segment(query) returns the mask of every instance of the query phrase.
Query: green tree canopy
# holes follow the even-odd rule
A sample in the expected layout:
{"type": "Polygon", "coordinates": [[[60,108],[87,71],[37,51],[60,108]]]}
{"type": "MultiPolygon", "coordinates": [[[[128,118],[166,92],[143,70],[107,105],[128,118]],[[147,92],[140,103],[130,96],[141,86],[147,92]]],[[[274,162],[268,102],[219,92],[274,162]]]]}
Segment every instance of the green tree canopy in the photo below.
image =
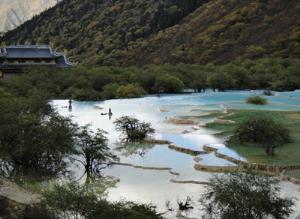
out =
{"type": "Polygon", "coordinates": [[[267,155],[274,155],[274,148],[290,142],[291,138],[289,132],[289,130],[280,123],[276,122],[270,118],[261,116],[257,116],[246,120],[241,123],[236,130],[230,141],[235,142],[242,144],[253,144],[265,147],[267,155]]]}
{"type": "Polygon", "coordinates": [[[207,215],[203,218],[212,219],[263,219],[268,218],[281,219],[285,219],[289,217],[293,211],[292,208],[295,202],[291,199],[280,197],[280,188],[278,179],[252,174],[254,173],[231,173],[233,174],[221,175],[213,177],[207,186],[207,190],[201,198],[201,202],[207,215]]]}
{"type": "Polygon", "coordinates": [[[170,93],[181,92],[184,88],[184,84],[178,77],[170,75],[162,75],[156,79],[155,88],[154,88],[157,93],[170,93]]]}
{"type": "Polygon", "coordinates": [[[88,176],[93,173],[99,174],[102,169],[110,165],[110,162],[117,160],[117,156],[113,154],[107,144],[108,140],[105,135],[107,133],[99,128],[96,133],[92,131],[88,125],[78,128],[76,135],[75,141],[76,147],[76,155],[79,155],[78,159],[75,159],[83,165],[88,176]]]}
{"type": "Polygon", "coordinates": [[[87,185],[79,185],[76,183],[72,182],[65,185],[56,185],[51,189],[44,191],[44,197],[43,202],[47,206],[49,212],[53,212],[57,215],[61,215],[65,218],[79,218],[83,216],[88,219],[93,219],[97,218],[102,219],[135,219],[139,218],[148,219],[163,219],[156,211],[154,206],[150,205],[146,205],[129,202],[119,202],[111,203],[107,201],[99,194],[95,194],[91,186],[87,185]]]}
{"type": "Polygon", "coordinates": [[[128,85],[123,85],[118,88],[116,92],[116,96],[119,98],[132,98],[139,97],[146,94],[146,92],[140,85],[136,84],[126,84],[128,85]]]}
{"type": "Polygon", "coordinates": [[[31,98],[26,98],[10,96],[4,96],[0,97],[0,155],[2,160],[16,171],[18,170],[49,174],[55,174],[64,170],[65,164],[64,158],[73,152],[73,141],[74,127],[70,120],[62,117],[55,113],[48,104],[46,99],[34,93],[31,98]]]}
{"type": "Polygon", "coordinates": [[[154,133],[155,131],[151,126],[151,124],[150,123],[142,122],[137,119],[133,117],[125,116],[121,117],[116,120],[114,122],[115,125],[117,130],[120,131],[126,135],[125,141],[126,139],[127,143],[129,141],[140,141],[144,140],[147,136],[154,133]]]}

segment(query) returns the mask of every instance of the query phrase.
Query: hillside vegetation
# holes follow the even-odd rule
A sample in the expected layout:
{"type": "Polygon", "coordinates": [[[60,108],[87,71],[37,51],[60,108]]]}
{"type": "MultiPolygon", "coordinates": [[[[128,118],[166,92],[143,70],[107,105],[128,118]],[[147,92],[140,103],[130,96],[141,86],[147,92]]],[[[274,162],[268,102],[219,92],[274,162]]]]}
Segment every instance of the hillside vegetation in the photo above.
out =
{"type": "Polygon", "coordinates": [[[34,43],[49,43],[58,49],[63,49],[77,61],[89,62],[95,64],[112,64],[121,57],[126,57],[125,51],[130,47],[132,43],[140,39],[146,38],[152,34],[178,23],[184,17],[196,9],[207,0],[138,0],[69,0],[65,0],[55,7],[36,17],[22,26],[6,34],[4,38],[7,44],[14,43],[23,43],[27,42],[34,43]]]}
{"type": "Polygon", "coordinates": [[[188,64],[174,65],[167,64],[161,65],[153,65],[141,67],[108,67],[102,66],[98,67],[80,66],[64,69],[27,69],[26,73],[6,81],[0,81],[0,87],[8,88],[11,92],[17,96],[22,96],[31,97],[36,91],[46,95],[50,99],[65,99],[70,98],[78,100],[101,100],[117,98],[132,98],[142,96],[146,94],[173,93],[181,92],[185,89],[192,89],[197,92],[203,92],[208,89],[212,89],[222,91],[238,89],[263,89],[283,91],[300,89],[300,59],[265,59],[267,58],[253,61],[234,62],[223,65],[215,65],[211,64],[203,65],[192,65],[188,64]]]}
{"type": "Polygon", "coordinates": [[[89,0],[64,0],[60,4],[5,35],[3,39],[7,44],[28,42],[37,43],[50,43],[57,49],[64,50],[75,60],[85,64],[112,65],[137,65],[171,63],[205,63],[209,62],[222,63],[232,60],[249,58],[253,59],[265,57],[288,58],[299,58],[300,52],[300,1],[272,0],[177,0],[113,0],[109,1],[89,0]]]}
{"type": "Polygon", "coordinates": [[[290,57],[300,57],[300,1],[272,0],[261,1],[259,0],[214,0],[200,7],[188,16],[179,24],[158,33],[142,41],[137,42],[135,48],[129,52],[130,57],[124,59],[124,63],[137,63],[141,64],[150,63],[176,63],[180,62],[189,63],[203,63],[210,62],[223,63],[231,60],[240,59],[254,59],[264,57],[279,57],[283,58],[290,57]]]}

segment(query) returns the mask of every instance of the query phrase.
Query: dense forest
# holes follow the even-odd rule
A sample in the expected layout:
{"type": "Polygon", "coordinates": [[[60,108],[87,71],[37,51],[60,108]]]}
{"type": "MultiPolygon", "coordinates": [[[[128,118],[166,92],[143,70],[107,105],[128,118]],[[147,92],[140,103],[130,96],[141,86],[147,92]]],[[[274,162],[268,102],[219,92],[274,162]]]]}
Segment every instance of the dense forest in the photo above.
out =
{"type": "Polygon", "coordinates": [[[13,31],[7,33],[3,40],[9,43],[22,43],[26,42],[35,43],[49,43],[58,49],[63,49],[77,61],[81,61],[90,62],[96,64],[111,64],[129,48],[131,44],[139,39],[146,38],[152,34],[178,23],[187,15],[193,11],[208,0],[165,0],[161,1],[153,0],[139,0],[135,1],[127,0],[114,0],[110,1],[104,0],[65,0],[55,7],[36,17],[22,26],[13,31]]]}
{"type": "Polygon", "coordinates": [[[128,0],[65,0],[53,8],[34,18],[18,28],[6,34],[2,39],[6,44],[30,42],[35,43],[49,43],[58,50],[64,50],[72,60],[85,64],[110,65],[134,65],[176,63],[205,63],[209,62],[224,63],[228,61],[246,59],[255,59],[264,57],[283,58],[299,58],[300,52],[300,1],[272,0],[265,1],[257,0],[162,0],[138,0],[134,1],[128,0]]]}
{"type": "Polygon", "coordinates": [[[185,89],[197,92],[204,92],[208,89],[212,89],[222,91],[240,89],[265,89],[282,91],[300,89],[300,63],[299,59],[265,59],[254,60],[237,61],[221,65],[210,64],[202,65],[196,65],[184,64],[172,65],[168,64],[160,65],[152,65],[141,67],[93,67],[77,66],[72,68],[59,70],[47,69],[26,69],[27,73],[11,79],[7,81],[0,81],[0,86],[8,90],[15,95],[28,97],[37,92],[46,95],[47,93],[47,98],[70,98],[78,100],[98,100],[118,98],[131,98],[149,94],[175,93],[181,92],[185,89]]]}

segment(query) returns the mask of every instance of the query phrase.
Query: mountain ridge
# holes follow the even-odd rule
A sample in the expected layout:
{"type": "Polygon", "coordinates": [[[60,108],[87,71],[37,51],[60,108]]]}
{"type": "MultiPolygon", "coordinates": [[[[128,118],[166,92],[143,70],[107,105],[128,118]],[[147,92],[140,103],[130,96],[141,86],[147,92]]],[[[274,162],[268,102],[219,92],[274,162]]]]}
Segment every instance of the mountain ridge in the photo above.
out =
{"type": "Polygon", "coordinates": [[[85,64],[108,65],[137,65],[170,63],[174,64],[181,63],[205,63],[209,62],[222,63],[229,61],[249,58],[253,59],[265,57],[284,58],[300,58],[300,2],[279,0],[269,0],[265,1],[255,0],[222,0],[192,1],[166,0],[154,1],[138,0],[133,2],[128,0],[99,1],[93,0],[64,0],[60,4],[25,23],[15,30],[8,32],[2,39],[7,43],[22,43],[29,41],[36,43],[49,43],[59,50],[63,50],[75,60],[85,64]]]}

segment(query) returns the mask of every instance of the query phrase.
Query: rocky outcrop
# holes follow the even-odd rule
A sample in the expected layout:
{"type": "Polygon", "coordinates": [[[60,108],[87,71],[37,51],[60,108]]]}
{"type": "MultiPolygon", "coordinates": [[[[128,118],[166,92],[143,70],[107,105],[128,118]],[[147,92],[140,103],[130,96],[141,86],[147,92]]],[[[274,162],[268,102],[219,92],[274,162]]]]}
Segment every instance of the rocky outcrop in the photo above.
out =
{"type": "Polygon", "coordinates": [[[202,181],[190,180],[177,180],[171,179],[170,181],[171,183],[184,184],[190,184],[205,185],[209,185],[209,182],[202,181]]]}
{"type": "Polygon", "coordinates": [[[195,170],[207,172],[220,173],[230,173],[240,171],[238,170],[242,169],[237,166],[215,166],[199,164],[195,164],[194,167],[195,170]]]}
{"type": "Polygon", "coordinates": [[[162,140],[150,138],[149,139],[145,139],[143,142],[143,143],[148,144],[154,144],[163,145],[167,145],[171,144],[171,142],[167,140],[162,140]]]}
{"type": "Polygon", "coordinates": [[[236,122],[232,120],[218,119],[217,118],[214,122],[215,124],[224,125],[229,125],[237,123],[236,122]]]}
{"type": "Polygon", "coordinates": [[[172,168],[166,167],[154,167],[138,165],[127,163],[116,162],[112,162],[109,164],[114,165],[126,166],[131,167],[137,169],[149,170],[166,171],[167,171],[172,175],[176,175],[176,176],[180,175],[180,174],[172,170],[172,168]]]}
{"type": "Polygon", "coordinates": [[[167,146],[169,147],[167,148],[183,153],[188,154],[194,156],[200,155],[203,154],[207,154],[207,152],[203,151],[198,151],[187,148],[180,147],[173,144],[171,144],[167,146]]]}
{"type": "Polygon", "coordinates": [[[53,6],[58,2],[61,0],[1,0],[0,3],[0,32],[5,32],[13,29],[20,25],[34,16],[39,14],[43,11],[53,6]]]}
{"type": "Polygon", "coordinates": [[[300,179],[298,179],[288,176],[282,175],[284,176],[279,177],[281,178],[281,180],[290,182],[297,185],[300,185],[300,179]]]}
{"type": "Polygon", "coordinates": [[[178,125],[197,125],[198,123],[192,120],[188,119],[181,118],[177,118],[173,117],[175,118],[171,118],[165,121],[167,123],[178,125]]]}
{"type": "Polygon", "coordinates": [[[231,157],[227,155],[218,152],[218,149],[207,145],[205,145],[204,147],[203,145],[203,150],[208,153],[214,153],[216,157],[229,161],[237,165],[235,166],[213,166],[200,164],[198,163],[194,165],[194,169],[201,171],[210,172],[215,172],[219,173],[220,172],[224,173],[241,171],[250,170],[255,172],[259,172],[268,175],[275,176],[279,176],[281,180],[286,181],[288,181],[295,184],[300,185],[300,180],[292,177],[284,175],[286,171],[300,170],[300,165],[271,165],[265,164],[251,163],[231,157]]]}
{"type": "Polygon", "coordinates": [[[41,198],[41,195],[33,193],[21,187],[13,182],[10,181],[3,178],[0,178],[0,185],[1,183],[0,192],[0,196],[21,204],[27,205],[34,204],[39,202],[41,198]]]}

